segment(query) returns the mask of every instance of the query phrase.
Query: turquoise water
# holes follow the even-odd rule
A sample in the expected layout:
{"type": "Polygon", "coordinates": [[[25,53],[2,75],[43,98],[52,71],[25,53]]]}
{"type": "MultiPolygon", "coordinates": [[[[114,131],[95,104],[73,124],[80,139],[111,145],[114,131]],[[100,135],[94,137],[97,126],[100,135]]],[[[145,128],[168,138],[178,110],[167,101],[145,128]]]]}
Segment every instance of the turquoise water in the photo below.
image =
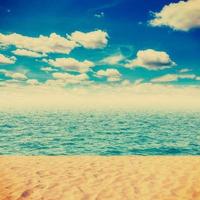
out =
{"type": "Polygon", "coordinates": [[[56,112],[36,112],[12,113],[0,112],[0,154],[3,155],[200,155],[200,113],[181,113],[133,112],[81,112],[60,111],[56,112]]]}

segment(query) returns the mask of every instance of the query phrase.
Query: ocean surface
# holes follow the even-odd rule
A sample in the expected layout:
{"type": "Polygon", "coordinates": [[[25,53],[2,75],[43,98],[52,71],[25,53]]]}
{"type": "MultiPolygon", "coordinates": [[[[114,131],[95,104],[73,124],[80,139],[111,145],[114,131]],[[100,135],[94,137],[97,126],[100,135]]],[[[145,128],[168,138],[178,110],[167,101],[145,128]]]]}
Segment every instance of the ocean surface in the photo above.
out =
{"type": "Polygon", "coordinates": [[[200,113],[191,112],[186,113],[176,112],[149,112],[115,111],[102,112],[98,111],[94,112],[56,111],[48,112],[43,111],[39,112],[0,112],[0,154],[3,155],[200,155],[200,113]]]}

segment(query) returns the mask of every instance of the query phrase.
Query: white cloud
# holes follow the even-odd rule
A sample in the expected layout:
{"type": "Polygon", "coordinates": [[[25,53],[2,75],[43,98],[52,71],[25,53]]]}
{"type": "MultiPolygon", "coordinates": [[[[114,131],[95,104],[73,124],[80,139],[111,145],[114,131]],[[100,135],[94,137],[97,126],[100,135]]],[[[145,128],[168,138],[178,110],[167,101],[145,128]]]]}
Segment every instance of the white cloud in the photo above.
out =
{"type": "Polygon", "coordinates": [[[119,63],[121,61],[125,59],[125,57],[121,54],[117,54],[115,55],[109,56],[101,60],[100,63],[101,64],[115,65],[119,63]]]}
{"type": "Polygon", "coordinates": [[[13,72],[3,69],[1,69],[0,72],[1,73],[5,75],[7,77],[18,80],[26,80],[27,78],[26,74],[24,73],[17,72],[13,72]]]}
{"type": "Polygon", "coordinates": [[[132,83],[128,80],[123,80],[125,81],[122,81],[121,85],[124,86],[128,86],[132,83]]]}
{"type": "Polygon", "coordinates": [[[191,71],[190,69],[185,68],[178,71],[181,73],[185,73],[191,71]]]}
{"type": "Polygon", "coordinates": [[[180,79],[195,79],[196,77],[196,75],[192,74],[179,74],[178,77],[180,79]]]}
{"type": "Polygon", "coordinates": [[[10,57],[7,57],[2,54],[0,54],[0,64],[14,64],[16,62],[16,58],[14,56],[10,57]]]}
{"type": "Polygon", "coordinates": [[[58,70],[51,67],[42,67],[41,70],[47,72],[51,72],[56,71],[58,70]]]}
{"type": "Polygon", "coordinates": [[[180,79],[196,79],[196,75],[192,74],[169,74],[156,78],[152,79],[151,82],[157,82],[155,83],[162,82],[169,82],[176,81],[180,79]]]}
{"type": "Polygon", "coordinates": [[[141,78],[142,79],[139,79],[135,80],[134,84],[136,85],[140,84],[145,80],[141,78]]]}
{"type": "Polygon", "coordinates": [[[151,82],[168,82],[177,81],[178,80],[178,76],[175,74],[169,74],[156,78],[152,79],[151,82]]]}
{"type": "Polygon", "coordinates": [[[92,49],[103,48],[107,45],[108,41],[108,34],[105,32],[101,30],[99,30],[95,31],[86,33],[78,31],[76,31],[71,34],[71,36],[68,36],[68,38],[78,43],[84,47],[88,49],[92,49]]]}
{"type": "Polygon", "coordinates": [[[19,49],[13,51],[14,54],[24,56],[37,57],[41,57],[45,56],[46,53],[57,53],[68,54],[75,48],[81,46],[90,49],[102,48],[106,46],[108,42],[108,34],[105,32],[101,30],[97,30],[90,32],[86,33],[78,31],[73,32],[71,35],[66,35],[66,37],[63,37],[55,33],[51,33],[49,36],[45,36],[41,35],[38,37],[34,37],[26,36],[19,34],[15,33],[9,34],[4,34],[0,33],[0,47],[4,48],[8,46],[12,45],[19,49]]]}
{"type": "Polygon", "coordinates": [[[46,57],[47,56],[44,52],[43,54],[36,52],[24,49],[17,49],[11,52],[13,53],[13,54],[21,56],[34,57],[35,58],[46,57]]]}
{"type": "Polygon", "coordinates": [[[57,73],[53,73],[52,75],[55,79],[59,80],[65,84],[67,83],[72,84],[78,84],[82,82],[88,81],[89,79],[88,75],[84,73],[82,74],[77,75],[73,75],[68,73],[63,73],[55,72],[57,73]]]}
{"type": "Polygon", "coordinates": [[[96,13],[94,16],[97,18],[103,18],[105,16],[104,12],[99,12],[101,13],[96,13]]]}
{"type": "Polygon", "coordinates": [[[26,82],[27,84],[32,85],[39,85],[39,84],[38,80],[34,79],[28,79],[26,82]]]}
{"type": "Polygon", "coordinates": [[[13,73],[9,75],[7,75],[14,79],[23,80],[27,79],[27,76],[25,74],[16,72],[17,73],[13,73]]]}
{"type": "Polygon", "coordinates": [[[76,71],[82,73],[89,71],[90,68],[94,66],[94,63],[90,61],[86,60],[82,61],[82,62],[77,60],[73,58],[56,58],[55,60],[49,59],[50,60],[43,59],[44,62],[46,62],[55,67],[59,67],[65,69],[67,71],[76,71]]]}
{"type": "Polygon", "coordinates": [[[169,5],[165,5],[160,12],[156,13],[154,13],[155,17],[154,19],[150,21],[150,25],[155,26],[168,26],[175,30],[187,31],[191,29],[196,27],[200,27],[200,0],[189,0],[187,1],[180,1],[177,3],[170,3],[169,5]]]}
{"type": "Polygon", "coordinates": [[[107,77],[107,79],[109,82],[113,82],[118,81],[120,80],[121,76],[120,72],[116,69],[107,69],[105,70],[100,70],[96,72],[97,77],[107,77]]]}
{"type": "Polygon", "coordinates": [[[166,52],[162,51],[157,51],[152,49],[148,49],[146,50],[141,50],[137,52],[137,58],[133,60],[130,60],[126,65],[125,63],[125,67],[129,68],[142,67],[151,70],[160,70],[168,68],[170,68],[176,65],[175,62],[172,61],[170,57],[166,52]]]}
{"type": "MultiPolygon", "coordinates": [[[[146,110],[151,109],[160,111],[165,110],[169,111],[174,109],[183,111],[192,109],[196,111],[200,110],[200,86],[183,86],[163,85],[147,83],[135,85],[131,84],[126,86],[119,84],[106,84],[96,85],[92,84],[85,86],[80,85],[76,87],[62,87],[58,84],[51,85],[49,81],[49,84],[40,84],[36,87],[31,85],[24,85],[17,83],[13,83],[1,84],[0,95],[0,109],[12,109],[13,110],[18,109],[22,110],[27,109],[46,109],[50,110],[59,109],[63,110],[66,109],[75,109],[79,110],[84,109],[100,109],[105,110],[112,109],[122,110],[124,109],[129,111],[146,110]],[[14,102],[10,100],[14,98],[14,102]]],[[[60,81],[59,79],[53,81],[60,81]]]]}
{"type": "Polygon", "coordinates": [[[41,35],[38,37],[31,37],[25,36],[15,33],[7,35],[3,34],[0,33],[0,45],[2,46],[6,46],[13,45],[17,47],[17,48],[24,49],[36,52],[45,53],[60,53],[67,54],[71,52],[74,48],[78,46],[77,43],[66,38],[56,34],[57,33],[51,33],[50,36],[45,36],[41,35]]]}

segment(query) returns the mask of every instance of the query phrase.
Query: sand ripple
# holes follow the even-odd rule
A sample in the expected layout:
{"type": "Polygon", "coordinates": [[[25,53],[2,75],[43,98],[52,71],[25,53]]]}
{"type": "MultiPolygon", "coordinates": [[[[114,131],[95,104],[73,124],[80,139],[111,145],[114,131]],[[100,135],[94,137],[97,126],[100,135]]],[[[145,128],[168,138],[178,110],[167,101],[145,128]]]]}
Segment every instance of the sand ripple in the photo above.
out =
{"type": "Polygon", "coordinates": [[[31,200],[105,200],[109,199],[116,200],[175,200],[200,200],[200,157],[139,157],[135,156],[131,157],[46,157],[1,157],[0,159],[0,200],[22,200],[26,199],[31,200]]]}

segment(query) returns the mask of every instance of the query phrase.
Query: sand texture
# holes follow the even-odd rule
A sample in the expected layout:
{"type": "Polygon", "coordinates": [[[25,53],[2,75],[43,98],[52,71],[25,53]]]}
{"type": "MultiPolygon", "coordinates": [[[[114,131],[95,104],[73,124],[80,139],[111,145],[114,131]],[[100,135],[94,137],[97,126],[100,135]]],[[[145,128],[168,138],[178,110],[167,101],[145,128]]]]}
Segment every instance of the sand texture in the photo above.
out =
{"type": "Polygon", "coordinates": [[[124,200],[128,199],[133,200],[200,200],[200,157],[147,157],[133,156],[128,157],[124,156],[120,157],[61,157],[14,157],[0,156],[0,200],[87,200],[105,200],[109,199],[116,200],[124,200]]]}

